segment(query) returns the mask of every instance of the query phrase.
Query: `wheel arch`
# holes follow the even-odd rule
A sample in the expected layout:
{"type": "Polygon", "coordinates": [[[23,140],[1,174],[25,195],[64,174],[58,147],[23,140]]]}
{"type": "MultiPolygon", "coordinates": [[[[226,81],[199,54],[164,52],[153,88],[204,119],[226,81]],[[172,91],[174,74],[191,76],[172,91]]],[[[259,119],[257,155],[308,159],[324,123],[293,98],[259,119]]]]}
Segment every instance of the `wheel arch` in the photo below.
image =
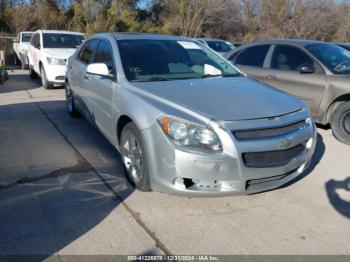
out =
{"type": "Polygon", "coordinates": [[[124,114],[120,116],[117,121],[116,126],[117,145],[119,146],[121,134],[123,129],[128,123],[133,122],[137,127],[137,125],[133,119],[127,115],[125,114],[124,114]]]}
{"type": "Polygon", "coordinates": [[[338,106],[343,103],[346,102],[350,101],[350,93],[348,93],[339,96],[332,101],[329,106],[327,110],[326,119],[325,119],[327,124],[330,123],[332,115],[338,106]]]}

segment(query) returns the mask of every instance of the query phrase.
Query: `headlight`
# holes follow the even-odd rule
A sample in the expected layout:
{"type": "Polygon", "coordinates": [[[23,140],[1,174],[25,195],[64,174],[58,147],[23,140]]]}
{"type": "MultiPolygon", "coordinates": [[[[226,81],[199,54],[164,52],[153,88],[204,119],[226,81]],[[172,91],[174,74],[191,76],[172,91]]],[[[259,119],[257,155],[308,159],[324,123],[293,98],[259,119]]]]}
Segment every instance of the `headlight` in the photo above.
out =
{"type": "Polygon", "coordinates": [[[48,64],[53,65],[65,65],[65,60],[63,59],[51,57],[47,57],[48,64]]]}
{"type": "Polygon", "coordinates": [[[158,119],[158,123],[165,134],[173,143],[179,146],[187,149],[201,152],[214,153],[221,152],[222,148],[221,143],[219,138],[215,132],[207,128],[200,126],[196,124],[187,122],[183,120],[172,118],[168,116],[165,116],[158,119]]]}

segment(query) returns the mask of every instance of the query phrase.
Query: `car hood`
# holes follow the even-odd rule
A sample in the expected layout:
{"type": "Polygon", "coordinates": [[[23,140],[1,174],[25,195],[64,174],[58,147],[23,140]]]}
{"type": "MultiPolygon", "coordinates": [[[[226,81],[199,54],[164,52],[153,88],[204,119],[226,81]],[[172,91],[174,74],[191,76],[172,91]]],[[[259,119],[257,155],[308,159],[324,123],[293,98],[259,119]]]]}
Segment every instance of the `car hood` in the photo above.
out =
{"type": "Polygon", "coordinates": [[[51,56],[57,58],[67,59],[74,53],[76,49],[74,48],[45,48],[44,51],[45,52],[47,56],[51,56]]]}
{"type": "Polygon", "coordinates": [[[169,81],[149,82],[134,82],[133,85],[145,91],[161,97],[181,105],[198,113],[215,120],[222,120],[226,121],[255,119],[280,116],[297,111],[303,107],[303,103],[295,97],[290,95],[252,79],[244,77],[231,77],[229,78],[220,78],[198,79],[169,81]]]}

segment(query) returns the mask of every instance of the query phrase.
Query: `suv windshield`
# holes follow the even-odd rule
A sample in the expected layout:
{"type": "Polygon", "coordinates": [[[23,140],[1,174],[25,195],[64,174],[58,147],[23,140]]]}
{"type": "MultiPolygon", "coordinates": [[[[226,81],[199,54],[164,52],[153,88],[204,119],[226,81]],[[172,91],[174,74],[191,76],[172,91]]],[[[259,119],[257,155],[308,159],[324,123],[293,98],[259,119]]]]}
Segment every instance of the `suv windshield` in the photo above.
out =
{"type": "Polygon", "coordinates": [[[21,42],[30,42],[31,38],[33,34],[31,33],[23,33],[22,36],[21,42]]]}
{"type": "Polygon", "coordinates": [[[208,46],[214,50],[214,51],[219,52],[229,52],[235,49],[235,47],[231,44],[229,42],[223,41],[219,41],[207,40],[207,42],[208,46]]]}
{"type": "Polygon", "coordinates": [[[43,36],[43,47],[46,48],[76,48],[83,42],[85,38],[83,35],[67,34],[46,33],[44,33],[43,36]]]}
{"type": "Polygon", "coordinates": [[[129,81],[163,81],[181,79],[206,78],[209,77],[235,77],[241,75],[231,64],[204,45],[194,41],[189,41],[183,40],[179,41],[173,40],[117,40],[125,75],[129,81]]]}
{"type": "Polygon", "coordinates": [[[305,47],[309,51],[318,59],[330,70],[335,74],[350,74],[350,51],[347,50],[339,46],[332,44],[316,44],[305,47]]]}

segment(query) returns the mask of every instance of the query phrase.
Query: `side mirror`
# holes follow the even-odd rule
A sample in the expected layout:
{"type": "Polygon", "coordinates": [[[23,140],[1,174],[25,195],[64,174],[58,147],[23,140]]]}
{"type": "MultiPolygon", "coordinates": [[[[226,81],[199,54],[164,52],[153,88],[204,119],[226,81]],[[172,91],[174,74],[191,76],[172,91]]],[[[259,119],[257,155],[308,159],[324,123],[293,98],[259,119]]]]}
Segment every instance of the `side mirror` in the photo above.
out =
{"type": "Polygon", "coordinates": [[[315,72],[314,66],[310,64],[302,64],[299,68],[299,72],[302,74],[311,74],[315,72]]]}
{"type": "Polygon", "coordinates": [[[106,64],[102,63],[92,63],[94,64],[89,64],[87,67],[87,73],[90,74],[95,75],[102,76],[110,78],[114,78],[114,75],[109,73],[109,70],[106,64]]]}
{"type": "Polygon", "coordinates": [[[13,43],[19,43],[19,40],[17,39],[13,39],[13,43]]]}

